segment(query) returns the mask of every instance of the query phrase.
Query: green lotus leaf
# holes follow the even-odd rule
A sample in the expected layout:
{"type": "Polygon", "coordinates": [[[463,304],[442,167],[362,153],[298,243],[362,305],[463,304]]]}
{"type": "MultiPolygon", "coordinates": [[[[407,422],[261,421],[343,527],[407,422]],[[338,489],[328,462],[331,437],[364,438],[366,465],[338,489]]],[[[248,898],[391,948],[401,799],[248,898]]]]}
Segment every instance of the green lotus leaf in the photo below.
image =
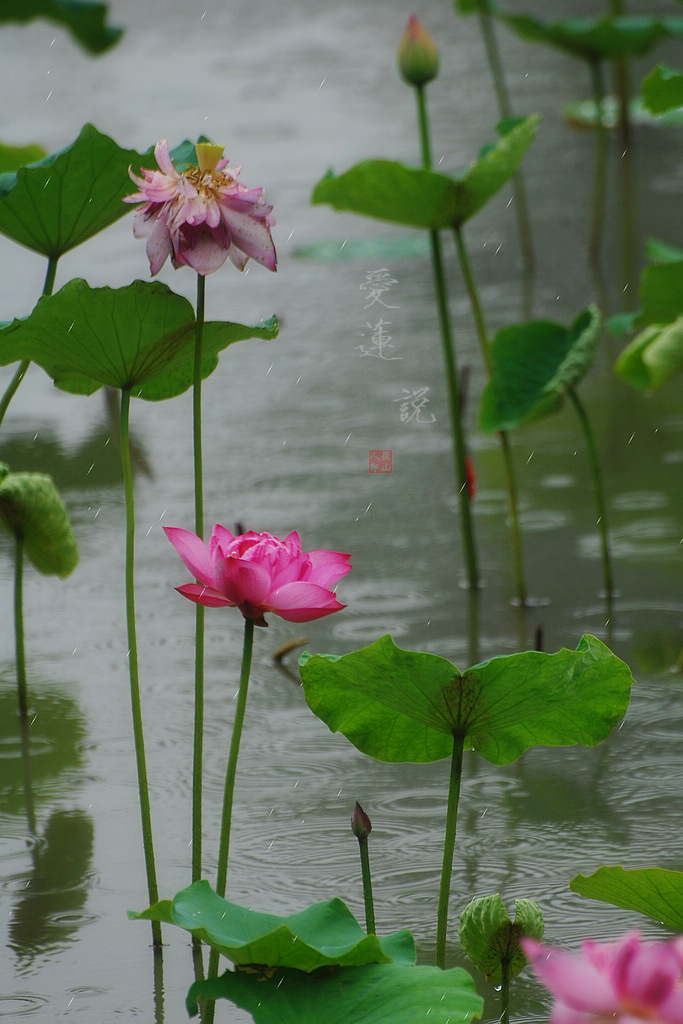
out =
{"type": "Polygon", "coordinates": [[[549,321],[537,321],[505,328],[497,333],[491,344],[493,372],[481,398],[480,413],[480,427],[487,432],[511,429],[521,424],[535,421],[560,409],[567,390],[576,386],[592,364],[601,335],[601,317],[597,307],[593,306],[581,312],[569,329],[549,321]]]}
{"type": "Polygon", "coordinates": [[[671,323],[683,314],[683,259],[671,260],[647,265],[642,272],[639,290],[641,311],[635,321],[636,328],[642,328],[654,324],[661,325],[671,323]]]}
{"type": "Polygon", "coordinates": [[[574,651],[563,649],[553,654],[532,651],[492,658],[461,673],[452,663],[434,654],[400,650],[387,635],[366,648],[337,658],[303,654],[299,662],[306,700],[313,712],[334,732],[341,731],[359,750],[380,761],[424,763],[451,757],[454,737],[463,737],[465,749],[473,749],[496,766],[510,763],[531,747],[580,744],[591,747],[605,738],[627,710],[633,681],[629,668],[596,638],[585,634],[574,651]]]}
{"type": "Polygon", "coordinates": [[[513,176],[538,129],[539,116],[532,115],[518,121],[459,178],[387,160],[365,160],[337,177],[331,172],[315,186],[312,196],[312,204],[328,203],[336,209],[348,211],[385,221],[426,229],[441,229],[461,226],[471,217],[513,176]]]}
{"type": "Polygon", "coordinates": [[[122,197],[136,190],[128,174],[128,167],[155,166],[151,152],[141,154],[134,150],[125,150],[90,124],[86,124],[75,141],[64,149],[20,168],[0,175],[0,232],[20,244],[48,257],[57,258],[130,212],[131,206],[122,202],[122,197]]]}
{"type": "MultiPolygon", "coordinates": [[[[84,280],[74,279],[53,296],[42,297],[28,318],[15,321],[0,334],[0,365],[22,360],[34,361],[44,369],[60,389],[77,394],[91,394],[102,386],[131,390],[133,396],[151,400],[161,400],[180,394],[192,384],[195,337],[195,318],[192,304],[161,283],[137,281],[122,288],[91,288],[84,280]]],[[[208,377],[217,365],[219,352],[231,344],[253,337],[269,340],[277,336],[277,320],[272,318],[255,326],[223,322],[207,322],[204,329],[202,375],[208,377]]]]}
{"type": "Polygon", "coordinates": [[[460,967],[446,971],[430,966],[405,966],[394,964],[377,964],[360,967],[349,967],[307,975],[294,970],[279,970],[267,975],[228,971],[219,978],[195,983],[190,987],[186,1005],[191,1016],[198,1012],[198,999],[226,998],[249,1012],[257,1024],[346,1024],[358,1021],[368,1024],[409,1024],[426,1019],[434,1024],[468,1024],[483,1011],[483,1000],[475,991],[472,978],[460,967]]]}
{"type": "Polygon", "coordinates": [[[77,545],[67,512],[50,476],[38,473],[8,472],[6,466],[0,464],[0,523],[11,533],[22,540],[25,554],[39,572],[48,575],[68,576],[78,564],[79,558],[77,545]]]}
{"type": "Polygon", "coordinates": [[[643,81],[641,87],[644,105],[654,114],[660,114],[683,106],[683,73],[664,65],[658,65],[649,73],[643,81]]]}
{"type": "Polygon", "coordinates": [[[683,314],[670,324],[650,326],[636,336],[621,353],[615,367],[617,373],[628,383],[641,390],[648,391],[656,390],[683,371],[683,314]]]}
{"type": "Polygon", "coordinates": [[[322,967],[339,966],[356,966],[373,963],[414,963],[416,955],[412,936],[405,929],[383,939],[364,933],[342,900],[334,899],[316,904],[299,913],[283,917],[254,911],[229,902],[217,895],[206,881],[199,881],[176,894],[173,901],[161,901],[142,913],[128,913],[131,918],[171,923],[187,930],[238,965],[256,964],[271,968],[285,967],[308,973],[322,967]]]}
{"type": "Polygon", "coordinates": [[[41,160],[46,155],[42,147],[35,144],[17,147],[0,144],[0,174],[14,171],[23,165],[41,160]]]}
{"type": "Polygon", "coordinates": [[[545,932],[542,912],[536,903],[527,899],[515,900],[516,909],[514,923],[511,919],[499,894],[473,900],[460,915],[459,936],[461,946],[471,962],[485,974],[488,982],[495,985],[502,984],[504,964],[508,980],[516,975],[527,965],[528,960],[519,943],[519,938],[528,937],[540,940],[545,932]]]}
{"type": "Polygon", "coordinates": [[[663,40],[683,37],[683,17],[628,16],[618,17],[574,17],[551,23],[546,23],[532,16],[508,14],[495,10],[496,16],[517,34],[530,41],[545,43],[577,57],[589,60],[613,59],[624,56],[643,55],[663,40]]]}
{"type": "Polygon", "coordinates": [[[42,18],[64,26],[84,48],[94,53],[100,53],[115,44],[122,35],[122,29],[116,28],[106,23],[108,8],[106,4],[90,2],[86,0],[0,0],[0,21],[27,22],[37,18],[42,18]]]}
{"type": "Polygon", "coordinates": [[[570,882],[570,890],[588,898],[599,900],[627,910],[634,910],[657,921],[676,932],[683,932],[683,872],[654,867],[639,869],[625,869],[620,866],[602,866],[590,876],[577,875],[570,882]]]}
{"type": "Polygon", "coordinates": [[[656,263],[671,263],[678,262],[683,260],[683,249],[655,238],[647,238],[645,246],[646,257],[649,262],[656,263]]]}

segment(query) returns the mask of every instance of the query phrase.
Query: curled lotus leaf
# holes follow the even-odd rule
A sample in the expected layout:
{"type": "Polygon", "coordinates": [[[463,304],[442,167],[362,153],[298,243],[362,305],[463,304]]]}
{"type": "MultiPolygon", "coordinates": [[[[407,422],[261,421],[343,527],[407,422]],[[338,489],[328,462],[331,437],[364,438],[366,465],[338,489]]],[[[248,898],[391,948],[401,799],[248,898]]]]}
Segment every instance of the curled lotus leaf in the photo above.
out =
{"type": "Polygon", "coordinates": [[[508,980],[518,974],[527,964],[528,960],[519,943],[520,938],[529,937],[540,940],[544,932],[544,923],[541,910],[535,902],[527,899],[515,900],[515,920],[511,919],[499,894],[473,900],[460,915],[459,936],[461,946],[471,962],[484,973],[489,983],[499,986],[503,979],[503,967],[508,980]]]}
{"type": "Polygon", "coordinates": [[[176,894],[172,901],[160,901],[142,913],[129,913],[130,918],[159,921],[183,928],[238,965],[258,964],[269,968],[286,967],[309,973],[322,967],[339,966],[355,966],[373,963],[414,963],[416,954],[412,936],[404,930],[381,939],[365,933],[344,903],[339,898],[318,903],[299,913],[283,917],[259,912],[231,903],[217,895],[206,881],[199,881],[176,894]]]}
{"type": "Polygon", "coordinates": [[[424,763],[451,757],[455,738],[462,739],[466,749],[473,749],[492,764],[509,764],[532,746],[594,745],[604,739],[627,711],[633,680],[628,666],[595,637],[584,634],[575,651],[564,649],[552,654],[533,651],[491,658],[462,672],[445,658],[429,653],[401,650],[388,635],[367,647],[341,657],[303,654],[299,661],[305,696],[311,710],[333,731],[340,731],[361,751],[381,761],[424,763]]]}
{"type": "Polygon", "coordinates": [[[50,477],[44,474],[20,472],[9,472],[6,466],[0,463],[0,523],[12,534],[23,542],[23,550],[36,569],[43,574],[65,577],[71,573],[78,563],[79,557],[77,545],[66,509],[50,477]]]}

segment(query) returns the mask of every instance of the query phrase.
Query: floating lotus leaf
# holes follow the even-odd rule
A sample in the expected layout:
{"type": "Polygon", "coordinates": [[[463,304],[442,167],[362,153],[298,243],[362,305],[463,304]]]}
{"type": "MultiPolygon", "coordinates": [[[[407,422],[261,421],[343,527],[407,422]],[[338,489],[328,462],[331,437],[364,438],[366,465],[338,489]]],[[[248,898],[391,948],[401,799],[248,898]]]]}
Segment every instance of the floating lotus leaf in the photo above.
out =
{"type": "Polygon", "coordinates": [[[128,913],[131,918],[157,921],[173,924],[185,929],[238,965],[261,965],[269,968],[285,967],[307,972],[329,966],[356,966],[374,963],[414,963],[416,954],[412,936],[405,929],[382,939],[365,933],[342,900],[334,899],[316,904],[299,913],[283,917],[257,912],[229,902],[217,895],[206,881],[199,881],[177,893],[172,901],[161,901],[140,914],[128,913]]]}
{"type": "Polygon", "coordinates": [[[459,936],[461,946],[471,962],[485,974],[488,982],[495,985],[501,984],[503,979],[503,964],[505,964],[508,980],[517,975],[527,965],[528,960],[519,943],[519,938],[528,937],[540,940],[545,932],[542,912],[536,903],[527,899],[514,900],[516,909],[514,923],[511,919],[499,894],[473,900],[460,915],[459,936]]]}
{"type": "Polygon", "coordinates": [[[93,53],[100,53],[115,44],[122,35],[122,30],[106,24],[108,8],[107,4],[90,2],[86,0],[3,0],[0,4],[0,21],[25,22],[38,18],[43,18],[66,27],[82,46],[93,53]]]}
{"type": "Polygon", "coordinates": [[[491,343],[493,372],[482,396],[480,408],[480,427],[487,432],[511,429],[520,424],[534,421],[561,409],[567,390],[576,386],[592,364],[600,340],[601,317],[597,307],[592,306],[579,314],[569,329],[549,321],[537,321],[505,328],[498,332],[491,343]]]}
{"type": "Polygon", "coordinates": [[[312,204],[328,203],[338,210],[345,210],[377,219],[425,229],[439,229],[459,227],[477,212],[515,173],[538,128],[539,116],[531,116],[514,121],[513,126],[474,163],[463,176],[458,178],[388,160],[365,160],[337,177],[331,171],[315,186],[312,196],[312,204]]]}
{"type": "Polygon", "coordinates": [[[155,166],[152,153],[141,154],[134,150],[125,150],[90,124],[86,124],[75,141],[64,149],[11,172],[0,174],[0,232],[20,244],[48,257],[57,258],[130,212],[131,207],[122,202],[122,197],[136,190],[128,175],[128,167],[155,166]]]}
{"type": "Polygon", "coordinates": [[[654,114],[660,114],[683,106],[683,73],[664,65],[658,65],[649,73],[643,81],[641,87],[644,105],[654,114]]]}
{"type": "MultiPolygon", "coordinates": [[[[84,280],[74,279],[54,295],[41,298],[32,313],[26,319],[16,320],[0,333],[0,365],[22,360],[36,361],[49,375],[60,389],[76,394],[91,394],[102,386],[131,390],[132,396],[158,401],[180,394],[192,385],[195,338],[195,317],[192,304],[161,283],[136,281],[122,288],[91,288],[84,280]]],[[[202,377],[210,375],[217,365],[219,352],[231,344],[252,337],[269,340],[277,336],[278,327],[276,317],[255,326],[223,322],[207,322],[204,327],[202,377]]]]}
{"type": "Polygon", "coordinates": [[[683,872],[659,868],[625,869],[620,866],[602,866],[590,876],[578,875],[570,881],[570,889],[582,896],[608,903],[627,910],[634,910],[659,922],[676,932],[683,932],[683,872]]]}
{"type": "Polygon", "coordinates": [[[429,966],[403,966],[395,964],[379,964],[322,971],[311,975],[291,970],[252,974],[243,971],[227,972],[219,978],[195,983],[190,987],[186,1005],[191,1016],[198,1012],[198,999],[227,998],[250,1013],[257,1024],[347,1024],[360,1021],[364,1024],[412,1024],[425,1019],[434,1024],[467,1024],[482,1013],[483,1000],[475,991],[472,979],[464,970],[457,968],[445,971],[429,966]]]}
{"type": "Polygon", "coordinates": [[[340,731],[361,751],[383,762],[433,762],[453,755],[453,737],[463,737],[465,749],[473,749],[496,766],[510,763],[531,747],[579,744],[591,747],[605,738],[627,710],[633,681],[629,668],[595,637],[585,634],[574,651],[563,649],[553,654],[532,651],[492,658],[461,673],[453,664],[437,655],[400,650],[389,635],[362,649],[342,657],[303,654],[299,662],[306,700],[314,713],[333,731],[340,731]]]}
{"type": "Polygon", "coordinates": [[[63,578],[71,573],[79,561],[78,549],[67,512],[51,478],[45,474],[20,472],[10,473],[5,465],[0,464],[0,522],[14,536],[22,539],[24,552],[38,571],[47,575],[54,574],[63,578]]]}
{"type": "Polygon", "coordinates": [[[551,23],[546,23],[532,16],[507,14],[495,8],[495,15],[516,33],[527,40],[545,43],[578,57],[589,60],[612,59],[624,56],[643,55],[663,40],[683,37],[683,17],[628,16],[618,17],[574,17],[551,23]]]}

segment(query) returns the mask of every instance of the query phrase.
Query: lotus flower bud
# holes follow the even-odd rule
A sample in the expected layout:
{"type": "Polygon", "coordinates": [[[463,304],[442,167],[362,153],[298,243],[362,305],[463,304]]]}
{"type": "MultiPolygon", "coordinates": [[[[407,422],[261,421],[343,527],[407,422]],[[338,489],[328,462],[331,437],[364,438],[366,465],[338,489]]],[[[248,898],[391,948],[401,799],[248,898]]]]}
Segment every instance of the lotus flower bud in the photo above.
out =
{"type": "Polygon", "coordinates": [[[414,14],[409,17],[408,24],[398,48],[398,64],[402,77],[411,85],[419,87],[437,76],[439,65],[439,55],[433,40],[414,14]]]}
{"type": "Polygon", "coordinates": [[[360,840],[366,840],[372,828],[371,821],[358,802],[356,802],[353,815],[351,821],[351,828],[355,836],[360,840]]]}

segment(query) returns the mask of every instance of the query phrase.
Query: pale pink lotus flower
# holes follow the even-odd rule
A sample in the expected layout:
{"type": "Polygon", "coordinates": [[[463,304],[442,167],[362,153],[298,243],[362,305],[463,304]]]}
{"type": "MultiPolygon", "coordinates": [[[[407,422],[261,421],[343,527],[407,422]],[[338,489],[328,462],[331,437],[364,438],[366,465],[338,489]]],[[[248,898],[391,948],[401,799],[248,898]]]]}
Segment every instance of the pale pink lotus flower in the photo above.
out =
{"type": "Polygon", "coordinates": [[[164,532],[197,582],[176,588],[181,594],[196,603],[210,607],[237,606],[245,618],[255,619],[255,625],[268,626],[263,615],[271,611],[290,622],[302,622],[317,619],[345,608],[329,588],[350,571],[349,555],[325,550],[303,552],[298,534],[293,532],[283,541],[268,533],[249,532],[236,536],[224,527],[215,524],[208,546],[194,534],[184,529],[167,527],[164,532]]]}
{"type": "Polygon", "coordinates": [[[250,258],[274,271],[278,268],[276,254],[270,231],[274,223],[271,206],[263,202],[263,188],[249,189],[237,181],[241,168],[227,168],[227,160],[221,159],[222,147],[198,143],[196,147],[198,165],[178,174],[171,159],[167,142],[164,138],[154,148],[159,171],[142,168],[142,178],[128,170],[139,191],[124,198],[125,203],[143,202],[134,217],[134,235],[147,240],[146,248],[152,276],[157,274],[169,255],[175,268],[188,264],[202,277],[220,268],[228,257],[240,271],[250,258]]]}
{"type": "Polygon", "coordinates": [[[683,1024],[683,937],[661,942],[645,942],[635,931],[614,942],[602,943],[585,941],[579,955],[572,955],[528,938],[521,939],[520,943],[536,975],[555,998],[551,1015],[551,1024],[683,1024]]]}

